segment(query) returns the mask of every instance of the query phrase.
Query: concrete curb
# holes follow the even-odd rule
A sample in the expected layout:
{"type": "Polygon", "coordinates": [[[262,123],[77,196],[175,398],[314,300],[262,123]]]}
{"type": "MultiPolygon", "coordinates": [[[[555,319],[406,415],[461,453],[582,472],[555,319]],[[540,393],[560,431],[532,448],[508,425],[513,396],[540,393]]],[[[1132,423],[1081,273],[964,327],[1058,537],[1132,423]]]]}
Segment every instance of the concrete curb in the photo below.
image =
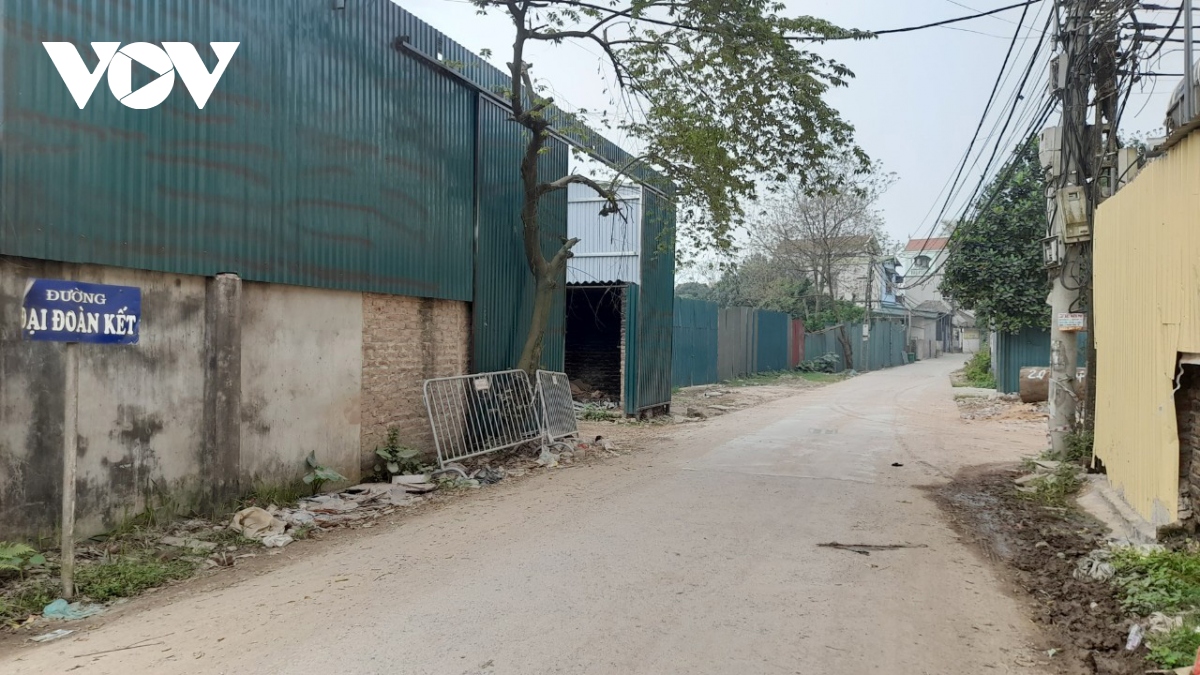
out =
{"type": "Polygon", "coordinates": [[[1077,503],[1087,512],[1108,525],[1114,537],[1126,539],[1135,543],[1155,543],[1157,539],[1157,530],[1152,524],[1142,518],[1111,486],[1104,475],[1088,475],[1084,488],[1077,499],[1077,503]]]}

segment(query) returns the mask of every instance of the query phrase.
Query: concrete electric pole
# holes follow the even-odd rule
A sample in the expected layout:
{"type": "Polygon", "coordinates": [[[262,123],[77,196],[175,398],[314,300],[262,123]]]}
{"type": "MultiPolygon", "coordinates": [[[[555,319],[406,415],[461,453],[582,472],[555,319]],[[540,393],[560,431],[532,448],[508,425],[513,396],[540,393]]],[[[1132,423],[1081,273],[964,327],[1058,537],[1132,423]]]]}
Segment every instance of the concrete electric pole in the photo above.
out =
{"type": "Polygon", "coordinates": [[[1050,268],[1051,288],[1048,301],[1051,306],[1051,364],[1049,432],[1053,451],[1059,456],[1066,456],[1068,435],[1074,431],[1076,420],[1076,338],[1074,332],[1063,330],[1065,316],[1078,311],[1079,287],[1068,283],[1072,266],[1080,264],[1091,218],[1084,167],[1090,70],[1086,65],[1089,43],[1089,20],[1090,0],[1056,0],[1056,9],[1063,18],[1059,39],[1062,50],[1052,63],[1049,86],[1060,96],[1062,114],[1056,137],[1043,135],[1045,150],[1058,146],[1057,161],[1051,163],[1053,193],[1049,206],[1052,246],[1066,246],[1058,266],[1050,268]]]}

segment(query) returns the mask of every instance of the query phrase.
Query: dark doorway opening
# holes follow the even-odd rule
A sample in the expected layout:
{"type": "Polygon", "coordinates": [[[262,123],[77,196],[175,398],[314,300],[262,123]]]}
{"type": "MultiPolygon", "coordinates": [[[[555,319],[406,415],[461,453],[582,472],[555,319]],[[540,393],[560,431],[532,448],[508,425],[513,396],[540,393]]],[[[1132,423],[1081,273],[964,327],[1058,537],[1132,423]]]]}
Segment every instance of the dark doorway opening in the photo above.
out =
{"type": "Polygon", "coordinates": [[[567,288],[566,301],[565,371],[572,383],[572,390],[577,400],[598,402],[605,401],[620,403],[622,399],[624,315],[623,306],[624,286],[572,286],[567,288]]]}

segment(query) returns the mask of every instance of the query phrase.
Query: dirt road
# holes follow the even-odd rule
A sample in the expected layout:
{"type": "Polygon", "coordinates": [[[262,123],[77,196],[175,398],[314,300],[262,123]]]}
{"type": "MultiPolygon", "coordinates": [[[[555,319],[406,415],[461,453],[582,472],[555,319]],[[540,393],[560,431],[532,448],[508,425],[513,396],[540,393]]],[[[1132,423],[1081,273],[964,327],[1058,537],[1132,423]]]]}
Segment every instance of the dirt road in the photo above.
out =
{"type": "Polygon", "coordinates": [[[334,673],[522,674],[549,673],[796,673],[800,674],[1039,672],[1040,638],[991,567],[959,542],[922,486],[940,483],[961,466],[1017,459],[1043,443],[1036,427],[977,423],[960,420],[946,375],[962,362],[949,357],[856,378],[698,424],[668,427],[655,447],[591,466],[566,468],[486,490],[456,504],[426,513],[226,587],[189,593],[119,616],[80,637],[21,649],[0,660],[2,673],[334,673]],[[829,543],[912,546],[864,554],[817,545],[829,543]]]}

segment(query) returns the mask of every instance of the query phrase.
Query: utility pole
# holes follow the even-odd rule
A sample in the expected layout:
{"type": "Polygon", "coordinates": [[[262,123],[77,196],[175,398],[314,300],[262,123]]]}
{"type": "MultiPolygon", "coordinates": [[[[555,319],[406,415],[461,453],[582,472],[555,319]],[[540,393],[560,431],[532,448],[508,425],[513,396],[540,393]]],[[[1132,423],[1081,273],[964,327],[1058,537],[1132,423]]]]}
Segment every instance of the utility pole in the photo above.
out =
{"type": "Polygon", "coordinates": [[[1184,68],[1185,80],[1183,98],[1183,118],[1186,124],[1196,116],[1196,103],[1194,93],[1194,63],[1193,40],[1193,0],[1183,0],[1182,7],[1183,7],[1185,31],[1184,44],[1185,61],[1184,68]]]}
{"type": "Polygon", "coordinates": [[[1076,376],[1076,338],[1074,333],[1062,330],[1060,316],[1076,311],[1079,300],[1079,286],[1067,283],[1072,264],[1078,265],[1083,255],[1083,245],[1079,240],[1079,222],[1090,223],[1090,211],[1084,162],[1086,152],[1088,95],[1091,88],[1089,54],[1090,7],[1092,0],[1056,0],[1056,9],[1063,17],[1062,31],[1058,37],[1062,47],[1056,70],[1052,68],[1050,86],[1060,94],[1062,109],[1059,130],[1059,161],[1055,169],[1053,205],[1048,209],[1051,215],[1051,236],[1066,244],[1060,266],[1050,270],[1051,288],[1048,301],[1051,306],[1051,370],[1049,392],[1050,413],[1049,422],[1052,449],[1060,458],[1066,455],[1068,435],[1075,430],[1076,416],[1075,380],[1076,376]]]}

